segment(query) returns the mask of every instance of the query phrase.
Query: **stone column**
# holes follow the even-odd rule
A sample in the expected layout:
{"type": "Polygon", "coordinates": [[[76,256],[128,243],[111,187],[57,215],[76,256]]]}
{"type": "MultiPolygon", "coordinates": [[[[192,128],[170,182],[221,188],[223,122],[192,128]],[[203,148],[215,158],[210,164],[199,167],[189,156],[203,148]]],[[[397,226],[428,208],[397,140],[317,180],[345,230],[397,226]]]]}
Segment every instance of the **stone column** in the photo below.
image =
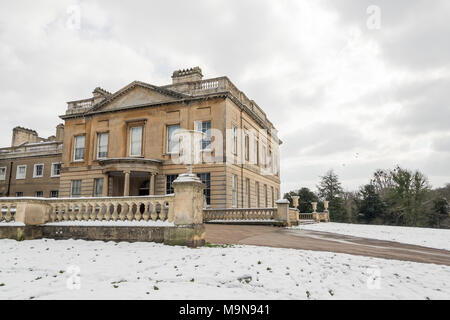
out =
{"type": "Polygon", "coordinates": [[[174,194],[174,225],[188,225],[203,224],[203,193],[204,185],[196,175],[191,173],[183,173],[173,182],[174,194]]]}
{"type": "Polygon", "coordinates": [[[124,196],[129,196],[130,190],[130,171],[124,171],[124,176],[125,174],[124,181],[124,196]]]}
{"type": "Polygon", "coordinates": [[[150,173],[149,191],[149,195],[155,195],[155,175],[157,174],[153,173],[150,173]]]}
{"type": "Polygon", "coordinates": [[[276,201],[277,210],[276,213],[275,220],[283,222],[290,226],[289,215],[289,208],[290,202],[286,199],[281,199],[276,201]]]}
{"type": "Polygon", "coordinates": [[[109,194],[109,175],[107,172],[105,175],[104,173],[103,182],[103,187],[102,194],[103,192],[102,196],[107,197],[109,194]]]}

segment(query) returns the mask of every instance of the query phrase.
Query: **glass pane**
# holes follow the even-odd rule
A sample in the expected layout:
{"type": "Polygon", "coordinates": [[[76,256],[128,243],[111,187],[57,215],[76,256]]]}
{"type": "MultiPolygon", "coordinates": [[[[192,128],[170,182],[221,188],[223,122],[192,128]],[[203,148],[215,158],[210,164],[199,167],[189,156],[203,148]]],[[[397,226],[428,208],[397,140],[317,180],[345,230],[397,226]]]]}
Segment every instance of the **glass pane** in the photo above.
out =
{"type": "Polygon", "coordinates": [[[131,142],[130,155],[135,156],[139,156],[141,155],[142,147],[142,127],[134,127],[132,128],[131,129],[131,142]]]}
{"type": "Polygon", "coordinates": [[[178,152],[179,150],[179,140],[175,135],[176,131],[181,127],[178,125],[172,125],[167,127],[168,141],[167,146],[168,144],[168,152],[178,152]]]}

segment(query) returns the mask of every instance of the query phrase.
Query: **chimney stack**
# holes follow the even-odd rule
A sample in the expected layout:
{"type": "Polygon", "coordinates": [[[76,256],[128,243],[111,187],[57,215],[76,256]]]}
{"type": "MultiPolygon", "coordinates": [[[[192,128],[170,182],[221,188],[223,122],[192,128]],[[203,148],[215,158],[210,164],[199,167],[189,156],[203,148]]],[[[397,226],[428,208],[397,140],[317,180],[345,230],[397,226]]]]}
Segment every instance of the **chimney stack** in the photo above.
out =
{"type": "Polygon", "coordinates": [[[202,71],[198,66],[193,68],[188,69],[178,70],[174,71],[172,76],[173,84],[175,84],[187,82],[198,81],[202,80],[203,76],[202,71]]]}

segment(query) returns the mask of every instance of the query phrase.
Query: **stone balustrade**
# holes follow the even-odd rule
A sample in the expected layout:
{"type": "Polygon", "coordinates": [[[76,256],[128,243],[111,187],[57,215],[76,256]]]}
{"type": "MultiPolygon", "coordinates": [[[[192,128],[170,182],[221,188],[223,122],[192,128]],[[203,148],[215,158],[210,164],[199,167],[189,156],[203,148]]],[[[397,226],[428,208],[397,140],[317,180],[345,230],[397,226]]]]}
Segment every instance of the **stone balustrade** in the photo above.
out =
{"type": "Polygon", "coordinates": [[[174,222],[173,201],[174,195],[167,195],[165,196],[125,197],[112,197],[71,199],[49,199],[48,201],[50,208],[45,220],[52,222],[65,221],[119,221],[150,221],[158,221],[156,220],[174,222]]]}
{"type": "Polygon", "coordinates": [[[204,222],[212,221],[217,220],[224,221],[228,221],[235,220],[233,221],[246,220],[268,220],[266,221],[274,220],[277,208],[218,208],[220,209],[215,208],[211,209],[203,209],[203,216],[204,222]]]}
{"type": "Polygon", "coordinates": [[[0,223],[3,222],[15,222],[15,217],[17,206],[17,204],[13,199],[9,200],[10,199],[2,200],[0,198],[0,223]]]}

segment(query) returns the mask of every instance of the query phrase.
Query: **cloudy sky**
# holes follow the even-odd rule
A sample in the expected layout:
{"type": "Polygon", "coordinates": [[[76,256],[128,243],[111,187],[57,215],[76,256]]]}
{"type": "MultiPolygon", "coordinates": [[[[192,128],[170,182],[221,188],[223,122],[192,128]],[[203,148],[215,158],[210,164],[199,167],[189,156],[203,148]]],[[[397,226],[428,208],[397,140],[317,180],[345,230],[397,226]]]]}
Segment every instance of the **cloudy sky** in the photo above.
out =
{"type": "Polygon", "coordinates": [[[52,135],[66,107],[66,101],[89,97],[97,85],[114,92],[135,79],[158,85],[168,84],[173,70],[200,65],[206,78],[227,75],[236,85],[261,106],[278,129],[283,143],[281,151],[282,192],[304,186],[315,188],[320,176],[332,168],[338,173],[345,189],[352,190],[367,182],[376,168],[392,168],[397,164],[425,172],[434,188],[450,181],[450,1],[370,0],[275,1],[271,0],[235,1],[198,0],[186,1],[2,1],[0,15],[0,146],[9,146],[12,128],[19,125],[37,130],[42,137],[52,135]]]}

